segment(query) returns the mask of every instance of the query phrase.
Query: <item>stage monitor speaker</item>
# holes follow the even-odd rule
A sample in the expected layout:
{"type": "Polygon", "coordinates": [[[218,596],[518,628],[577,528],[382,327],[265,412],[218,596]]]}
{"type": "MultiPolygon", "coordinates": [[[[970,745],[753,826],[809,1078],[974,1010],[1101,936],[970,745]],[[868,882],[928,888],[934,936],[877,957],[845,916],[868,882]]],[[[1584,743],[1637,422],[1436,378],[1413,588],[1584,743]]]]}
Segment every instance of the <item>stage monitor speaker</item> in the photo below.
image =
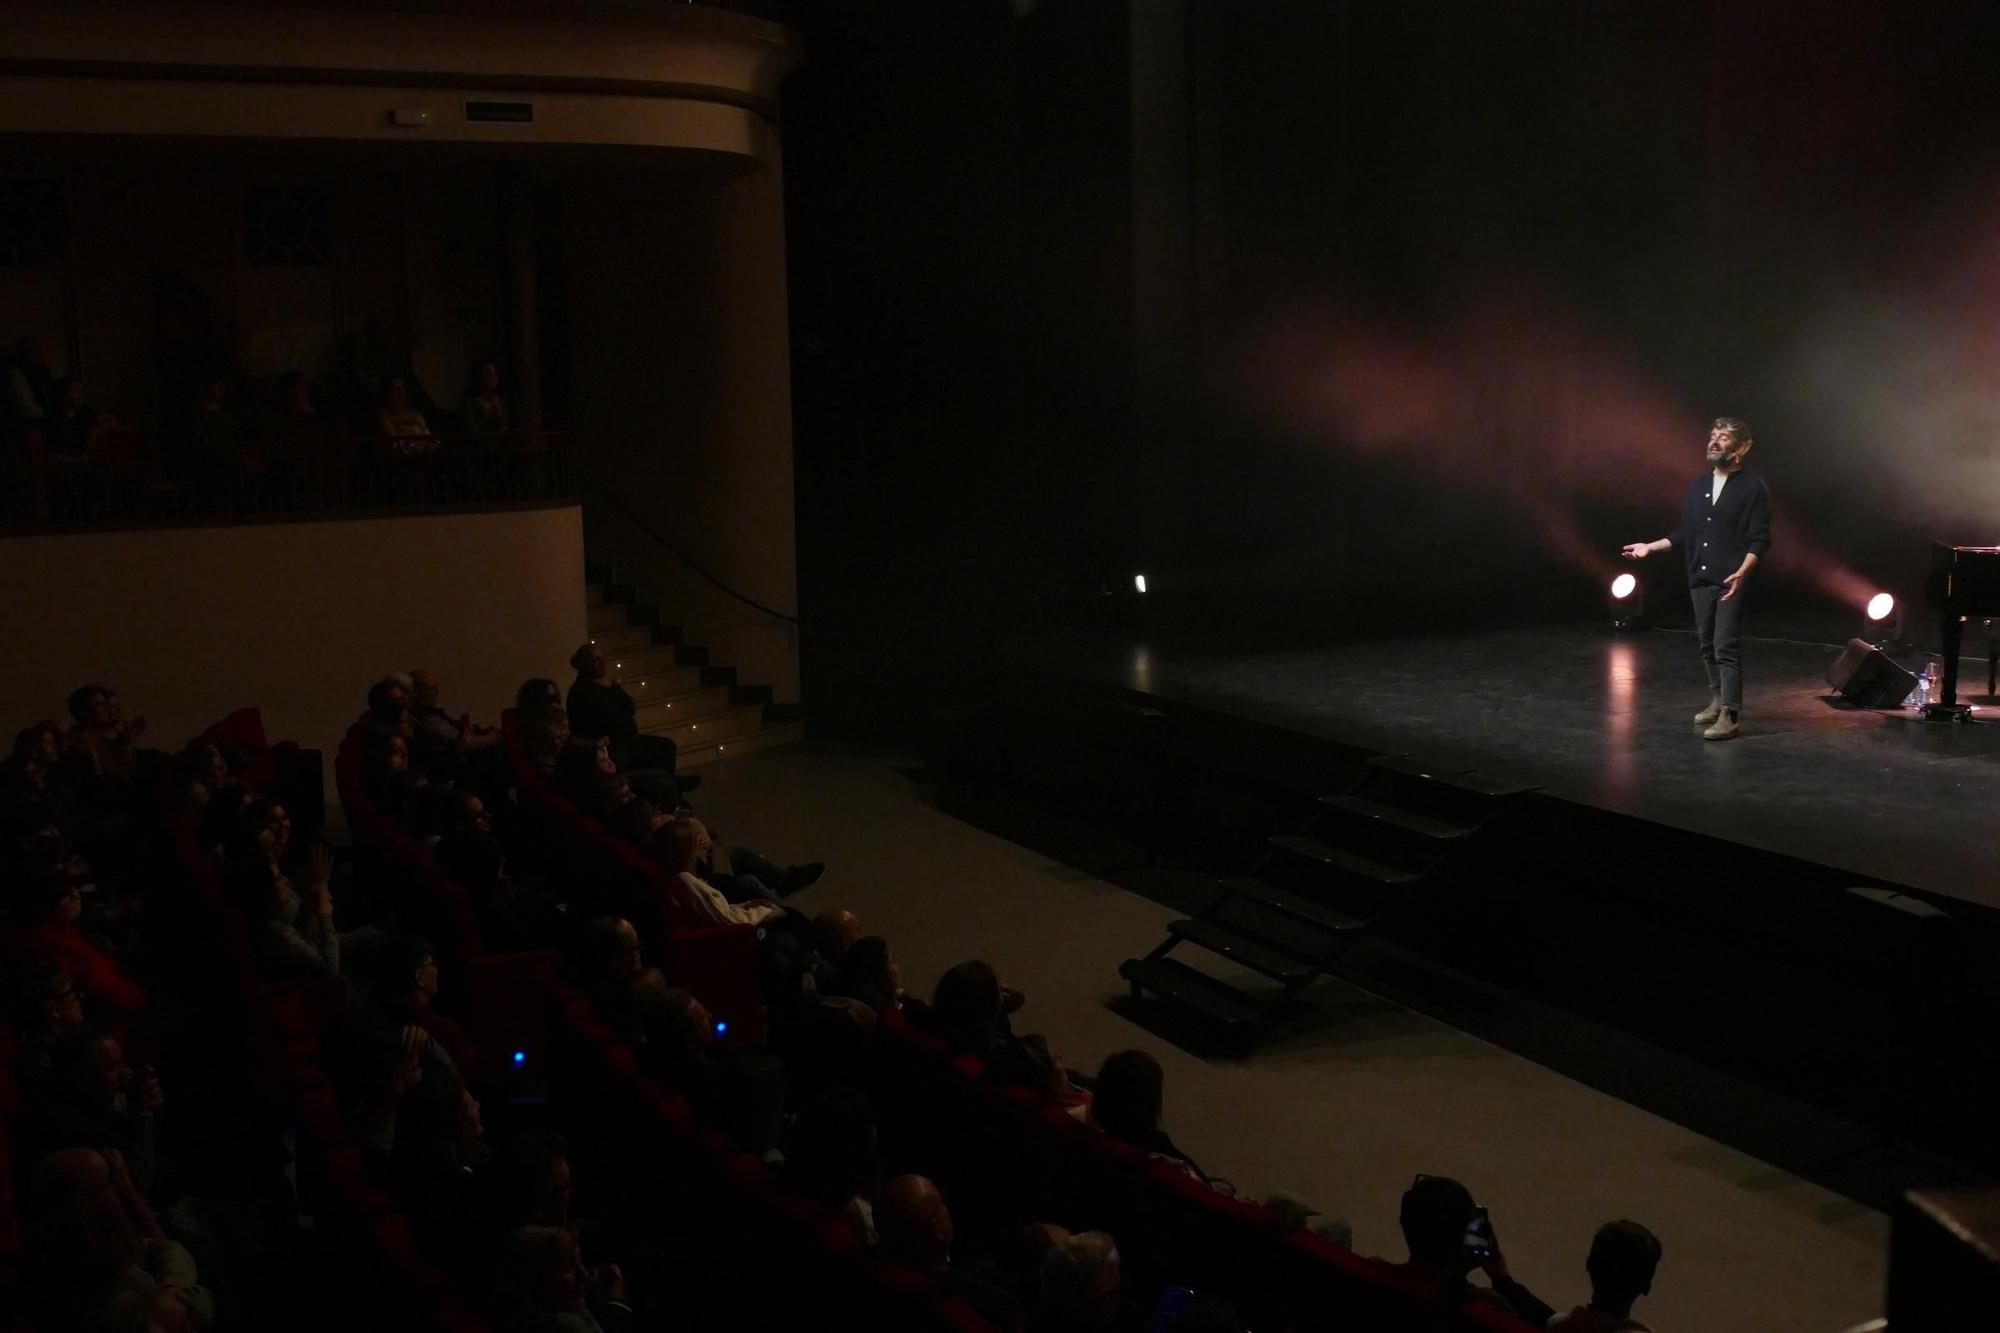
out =
{"type": "Polygon", "coordinates": [[[1854,706],[1871,709],[1899,707],[1916,687],[1915,676],[1890,658],[1882,649],[1862,639],[1853,638],[1830,666],[1825,677],[1836,693],[1854,706]]]}

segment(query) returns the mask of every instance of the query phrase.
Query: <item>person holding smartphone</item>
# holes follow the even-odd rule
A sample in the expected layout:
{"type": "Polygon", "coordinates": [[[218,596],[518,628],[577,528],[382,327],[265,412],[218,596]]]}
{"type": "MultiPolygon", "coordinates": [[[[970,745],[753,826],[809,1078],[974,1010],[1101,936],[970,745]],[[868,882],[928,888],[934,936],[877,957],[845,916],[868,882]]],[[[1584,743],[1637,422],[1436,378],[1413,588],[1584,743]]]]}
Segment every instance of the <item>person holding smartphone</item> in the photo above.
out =
{"type": "Polygon", "coordinates": [[[1390,1265],[1441,1286],[1456,1304],[1484,1300],[1539,1327],[1545,1325],[1555,1310],[1512,1279],[1485,1209],[1476,1204],[1468,1188],[1454,1179],[1419,1174],[1403,1196],[1398,1219],[1410,1253],[1406,1262],[1390,1265]],[[1483,1270],[1492,1286],[1480,1286],[1469,1281],[1473,1270],[1483,1270]]]}

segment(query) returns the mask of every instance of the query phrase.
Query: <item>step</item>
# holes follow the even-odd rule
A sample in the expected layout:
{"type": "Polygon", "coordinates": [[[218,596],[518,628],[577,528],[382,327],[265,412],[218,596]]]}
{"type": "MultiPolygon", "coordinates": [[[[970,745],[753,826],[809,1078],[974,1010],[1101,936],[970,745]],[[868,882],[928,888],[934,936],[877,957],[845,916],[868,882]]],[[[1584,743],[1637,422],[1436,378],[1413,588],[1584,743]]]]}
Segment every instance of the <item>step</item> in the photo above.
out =
{"type": "Polygon", "coordinates": [[[1391,827],[1432,841],[1446,841],[1464,838],[1471,831],[1465,827],[1411,812],[1360,797],[1348,795],[1326,795],[1318,799],[1323,807],[1357,817],[1379,826],[1391,827]]]}
{"type": "Polygon", "coordinates": [[[645,734],[670,736],[682,749],[705,743],[726,741],[763,729],[766,725],[765,704],[732,707],[685,721],[659,722],[640,726],[645,734]]]}
{"type": "Polygon", "coordinates": [[[666,648],[661,664],[650,670],[633,671],[633,657],[614,659],[620,666],[614,668],[622,686],[642,710],[649,704],[724,683],[711,679],[707,669],[697,665],[675,664],[672,658],[674,649],[666,648]]]}
{"type": "Polygon", "coordinates": [[[592,634],[621,630],[632,624],[629,607],[621,604],[603,604],[589,607],[587,613],[587,629],[592,634]]]}
{"type": "Polygon", "coordinates": [[[1235,930],[1217,922],[1197,919],[1182,919],[1170,923],[1168,929],[1170,934],[1288,985],[1303,983],[1311,979],[1320,969],[1315,963],[1296,957],[1275,944],[1235,930]]]}
{"type": "Polygon", "coordinates": [[[1187,965],[1170,958],[1128,959],[1119,968],[1120,975],[1137,988],[1181,1004],[1216,1022],[1233,1027],[1255,1026],[1263,1018],[1263,1007],[1236,989],[1187,965]]]}
{"type": "Polygon", "coordinates": [[[656,646],[654,631],[658,627],[651,625],[628,625],[609,630],[591,630],[590,639],[610,658],[616,658],[623,655],[656,646]]]}
{"type": "Polygon", "coordinates": [[[1269,839],[1272,845],[1328,868],[1340,871],[1385,885],[1401,885],[1415,882],[1419,878],[1416,872],[1385,864],[1362,855],[1304,836],[1280,836],[1269,839]]]}
{"type": "Polygon", "coordinates": [[[707,667],[698,662],[682,660],[687,656],[681,644],[654,644],[636,651],[625,651],[608,656],[614,673],[622,679],[630,690],[632,680],[671,675],[682,670],[707,673],[694,679],[694,684],[728,684],[734,681],[734,671],[707,667]]]}
{"type": "Polygon", "coordinates": [[[1296,918],[1318,928],[1338,934],[1366,930],[1365,922],[1305,897],[1291,890],[1278,887],[1259,879],[1240,877],[1219,880],[1219,887],[1274,911],[1296,918]]]}
{"type": "MultiPolygon", "coordinates": [[[[638,705],[635,718],[642,731],[656,724],[670,724],[689,719],[699,719],[728,710],[732,705],[733,686],[699,686],[695,688],[671,693],[663,691],[644,696],[635,687],[627,686],[638,705]]],[[[699,673],[702,668],[686,668],[682,670],[699,673]]]]}
{"type": "Polygon", "coordinates": [[[1500,798],[1534,791],[1538,788],[1470,770],[1456,769],[1406,755],[1379,755],[1367,761],[1371,766],[1391,772],[1424,780],[1489,798],[1500,798]]]}
{"type": "Polygon", "coordinates": [[[677,768],[681,770],[708,765],[725,758],[734,758],[747,753],[801,742],[806,735],[803,721],[791,721],[719,742],[706,742],[697,746],[682,745],[679,750],[677,768]]]}

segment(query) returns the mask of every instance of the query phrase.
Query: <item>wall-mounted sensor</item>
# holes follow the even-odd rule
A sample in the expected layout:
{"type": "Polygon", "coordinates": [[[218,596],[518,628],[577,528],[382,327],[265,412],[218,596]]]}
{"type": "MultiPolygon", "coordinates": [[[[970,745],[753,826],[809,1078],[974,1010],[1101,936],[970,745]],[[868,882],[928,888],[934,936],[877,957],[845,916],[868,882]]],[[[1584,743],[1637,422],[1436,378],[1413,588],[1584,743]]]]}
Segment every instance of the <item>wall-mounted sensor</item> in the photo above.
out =
{"type": "Polygon", "coordinates": [[[391,123],[398,127],[411,128],[425,128],[431,123],[431,113],[428,109],[418,108],[394,108],[391,113],[391,123]]]}

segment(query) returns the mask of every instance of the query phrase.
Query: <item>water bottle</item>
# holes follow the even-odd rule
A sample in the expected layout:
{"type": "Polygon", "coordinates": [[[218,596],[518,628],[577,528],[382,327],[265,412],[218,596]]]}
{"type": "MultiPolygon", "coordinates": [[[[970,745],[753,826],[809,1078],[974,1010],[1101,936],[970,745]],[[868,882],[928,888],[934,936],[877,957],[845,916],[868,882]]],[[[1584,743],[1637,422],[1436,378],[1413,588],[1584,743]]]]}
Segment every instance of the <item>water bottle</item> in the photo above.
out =
{"type": "Polygon", "coordinates": [[[1902,703],[1904,708],[1923,709],[1930,701],[1933,678],[1931,672],[1930,660],[1926,658],[1920,662],[1917,671],[1914,688],[1902,703]]]}

